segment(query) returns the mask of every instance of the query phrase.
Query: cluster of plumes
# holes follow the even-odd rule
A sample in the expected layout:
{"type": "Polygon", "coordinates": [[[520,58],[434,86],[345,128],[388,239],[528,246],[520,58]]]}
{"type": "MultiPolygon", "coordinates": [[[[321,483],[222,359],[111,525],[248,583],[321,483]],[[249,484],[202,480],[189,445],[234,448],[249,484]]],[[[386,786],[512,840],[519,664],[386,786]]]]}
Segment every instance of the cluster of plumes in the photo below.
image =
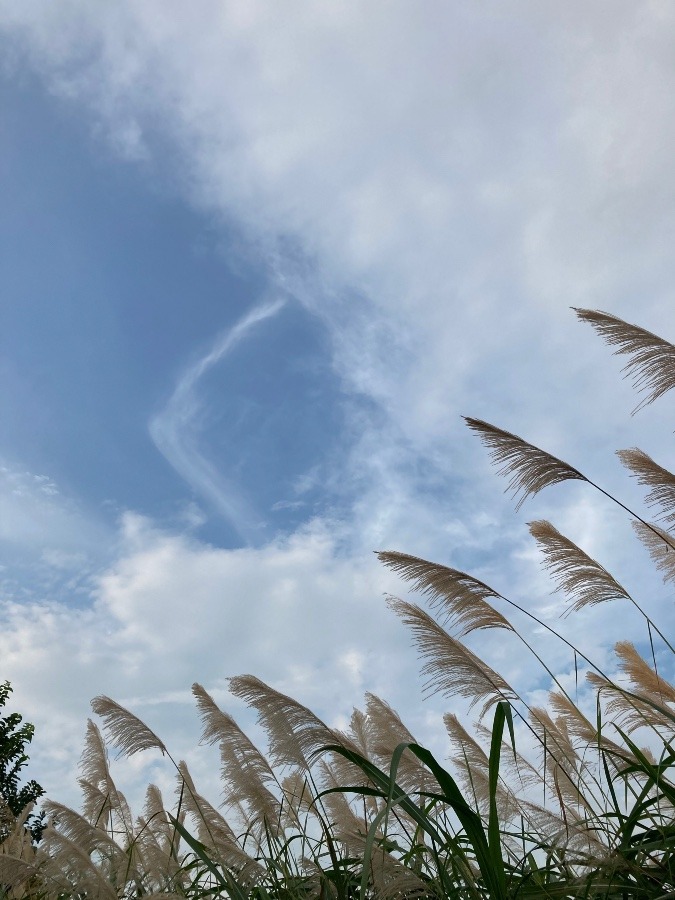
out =
{"type": "MultiPolygon", "coordinates": [[[[268,737],[264,754],[200,684],[192,688],[202,722],[202,741],[220,748],[223,800],[214,804],[201,795],[184,761],[176,764],[177,788],[170,815],[158,787],[149,785],[142,815],[135,818],[111,775],[106,743],[98,726],[89,721],[81,767],[82,809],[80,813],[52,800],[43,805],[51,822],[39,847],[33,848],[20,822],[0,848],[0,881],[14,887],[11,897],[33,896],[38,884],[43,896],[59,896],[76,891],[89,897],[190,896],[198,880],[202,891],[215,881],[175,824],[187,826],[219,872],[228,874],[245,893],[269,884],[271,860],[279,861],[283,848],[298,844],[283,860],[286,873],[320,894],[331,852],[337,861],[363,859],[368,837],[387,803],[382,797],[335,789],[369,785],[362,769],[340,753],[325,753],[326,746],[345,748],[387,772],[397,746],[417,743],[396,712],[379,697],[367,693],[364,709],[354,710],[348,730],[331,729],[304,706],[248,675],[231,680],[232,693],[255,708],[268,737]]],[[[520,830],[530,843],[561,848],[581,866],[585,860],[611,859],[611,828],[598,829],[606,803],[604,778],[596,763],[599,747],[617,768],[636,759],[628,749],[602,736],[565,693],[552,692],[549,709],[530,708],[527,720],[541,752],[539,759],[519,753],[504,741],[497,799],[505,850],[516,859],[522,852],[522,840],[513,836],[520,830]]],[[[386,824],[376,829],[368,877],[378,897],[420,893],[439,883],[431,855],[421,857],[417,870],[401,861],[419,836],[411,816],[396,806],[386,824]]],[[[675,687],[658,675],[627,641],[617,647],[629,690],[591,673],[601,691],[613,691],[608,706],[615,705],[629,729],[652,724],[665,728],[675,697],[675,687]]],[[[443,690],[459,661],[478,700],[489,706],[516,693],[488,667],[460,644],[430,618],[414,618],[412,603],[401,610],[411,621],[422,651],[433,663],[427,668],[433,682],[443,690]],[[445,669],[446,652],[454,662],[445,669]]],[[[452,768],[468,801],[486,821],[489,814],[489,729],[478,721],[470,729],[450,712],[444,718],[451,750],[452,768]]],[[[169,755],[164,744],[139,718],[106,697],[93,701],[113,745],[127,753],[154,749],[169,755]]],[[[435,777],[408,748],[403,751],[396,773],[396,783],[417,803],[441,791],[435,777]]],[[[403,554],[386,554],[388,564],[414,573],[419,585],[438,587],[441,576],[453,587],[444,597],[452,596],[460,574],[430,563],[425,583],[423,561],[403,554]]],[[[432,814],[445,829],[456,830],[452,810],[441,802],[432,814]]]]}
{"type": "MultiPolygon", "coordinates": [[[[369,796],[359,801],[333,790],[341,785],[366,786],[363,771],[342,756],[321,753],[327,745],[341,747],[386,768],[398,743],[414,740],[395,711],[382,699],[368,693],[364,711],[354,710],[348,730],[331,729],[303,705],[249,675],[230,679],[230,691],[257,711],[268,740],[264,754],[200,684],[192,687],[202,725],[202,743],[219,746],[223,797],[214,804],[200,793],[184,761],[175,762],[177,799],[167,808],[158,786],[149,785],[142,815],[134,818],[127,801],[112,779],[106,740],[96,724],[89,720],[81,766],[82,810],[78,812],[51,800],[43,804],[50,823],[38,848],[32,847],[19,823],[13,830],[23,841],[21,858],[16,858],[17,839],[0,844],[0,883],[12,887],[10,897],[29,896],[38,884],[43,896],[58,897],[81,891],[88,897],[115,898],[143,896],[176,897],[197,896],[219,883],[209,866],[201,866],[192,845],[181,836],[181,826],[187,826],[216,868],[247,892],[270,884],[272,861],[285,867],[284,878],[295,877],[307,891],[319,893],[326,882],[327,859],[337,867],[346,859],[363,856],[368,828],[383,807],[383,801],[369,796]],[[283,855],[290,845],[293,854],[283,855]]],[[[102,718],[108,744],[126,755],[154,749],[172,759],[164,743],[143,721],[108,697],[97,697],[91,705],[102,718]]],[[[372,875],[386,895],[422,888],[422,881],[391,852],[381,850],[371,859],[372,875]]],[[[410,754],[403,754],[398,777],[402,788],[414,794],[439,788],[432,775],[410,754]]],[[[415,826],[404,814],[397,814],[397,822],[405,830],[415,826]]]]}
{"type": "MultiPolygon", "coordinates": [[[[158,787],[149,785],[142,815],[135,817],[111,776],[106,740],[96,724],[89,722],[81,767],[82,809],[79,813],[51,800],[44,805],[50,824],[39,847],[32,847],[20,822],[0,849],[0,882],[12,887],[11,897],[60,897],[72,892],[100,898],[204,896],[204,891],[228,887],[217,879],[230,879],[244,895],[272,887],[280,872],[312,894],[331,896],[329,871],[352,868],[355,885],[361,876],[360,862],[368,853],[370,896],[389,897],[442,893],[438,864],[450,866],[450,858],[419,850],[415,867],[408,861],[420,837],[414,818],[400,805],[383,818],[387,798],[358,791],[374,787],[352,757],[356,755],[387,773],[398,746],[418,743],[393,708],[375,694],[366,694],[364,709],[355,709],[347,730],[332,729],[306,707],[250,675],[231,679],[230,692],[256,710],[268,742],[264,753],[199,683],[192,687],[202,725],[202,742],[219,748],[223,794],[215,804],[201,794],[184,761],[176,762],[176,795],[168,810],[158,787]],[[200,843],[187,844],[181,826],[200,843]]],[[[527,708],[507,683],[420,607],[405,601],[391,601],[411,629],[424,659],[430,687],[447,692],[454,686],[486,712],[504,699],[520,706],[538,756],[521,753],[504,740],[496,795],[504,852],[515,862],[522,856],[524,836],[529,846],[552,846],[579,870],[588,864],[612,866],[612,828],[603,815],[607,807],[607,781],[599,762],[599,750],[615,771],[637,760],[631,750],[601,733],[562,690],[551,692],[549,708],[527,708]]],[[[486,596],[500,596],[464,573],[400,553],[383,553],[380,558],[433,599],[461,629],[500,628],[519,638],[507,619],[489,606],[486,596]],[[462,613],[468,596],[475,596],[477,618],[470,623],[462,613]]],[[[629,731],[646,726],[672,732],[675,687],[656,673],[629,642],[616,646],[625,680],[622,686],[591,671],[588,676],[629,731]]],[[[451,768],[469,804],[487,821],[490,803],[490,729],[480,721],[470,727],[450,712],[443,717],[449,741],[451,768]]],[[[127,755],[154,749],[170,757],[165,744],[142,720],[107,697],[93,700],[110,744],[127,755]]],[[[437,780],[408,746],[402,753],[394,776],[398,787],[421,806],[442,791],[437,780]]],[[[460,831],[450,805],[437,803],[430,814],[445,834],[460,831]]],[[[673,809],[661,807],[657,813],[667,819],[673,809]]],[[[537,536],[549,533],[537,523],[537,536]]],[[[471,870],[461,877],[478,879],[471,870]]]]}
{"type": "Polygon", "coordinates": [[[624,367],[625,374],[631,377],[635,388],[644,392],[643,398],[634,412],[656,400],[675,386],[675,346],[662,338],[644,329],[626,322],[615,316],[601,311],[582,309],[575,310],[580,320],[589,324],[612,346],[616,347],[615,354],[627,357],[627,361],[624,367]]]}
{"type": "MultiPolygon", "coordinates": [[[[43,805],[50,822],[38,847],[32,846],[21,821],[4,823],[9,836],[0,846],[0,881],[10,897],[177,897],[279,895],[355,896],[361,886],[369,897],[447,896],[453,884],[462,896],[486,896],[478,856],[463,854],[461,808],[449,801],[444,773],[430,765],[414,736],[387,702],[369,693],[344,730],[333,729],[302,704],[249,675],[230,679],[230,693],[256,711],[267,741],[262,751],[200,684],[193,687],[204,743],[218,747],[223,792],[217,803],[202,796],[184,761],[174,761],[160,738],[130,711],[104,696],[94,699],[93,708],[103,721],[106,740],[96,724],[89,722],[81,768],[82,812],[51,801],[43,805]],[[155,749],[169,758],[176,770],[176,795],[168,810],[157,786],[149,785],[143,814],[135,818],[111,775],[106,743],[127,755],[155,749]]],[[[672,828],[674,788],[666,778],[675,721],[675,687],[657,670],[652,635],[673,649],[628,591],[599,563],[547,521],[536,520],[529,526],[554,584],[574,613],[601,603],[630,603],[645,619],[652,650],[651,663],[628,640],[616,644],[617,673],[611,677],[583,656],[583,667],[597,704],[594,716],[587,717],[505,614],[512,608],[531,614],[479,579],[456,569],[398,552],[380,552],[378,558],[426,601],[431,612],[407,599],[389,598],[389,605],[409,629],[419,653],[428,691],[479,709],[479,721],[470,726],[453,711],[444,716],[451,772],[465,802],[489,831],[498,819],[502,855],[513,872],[544,850],[560,867],[560,876],[580,884],[586,872],[610,881],[628,865],[616,832],[633,795],[642,809],[632,827],[648,836],[672,828]],[[554,682],[547,708],[531,705],[465,643],[468,634],[499,629],[506,639],[533,652],[554,682]],[[521,746],[495,736],[484,722],[488,712],[512,709],[521,746]],[[626,789],[623,801],[617,800],[616,781],[626,789]],[[652,748],[664,751],[656,762],[652,748]]],[[[549,485],[572,479],[597,487],[577,469],[518,437],[480,420],[469,419],[521,501],[549,485]]],[[[630,358],[627,368],[651,401],[675,385],[675,347],[608,314],[579,310],[578,314],[630,358]]],[[[675,580],[675,540],[668,529],[675,523],[675,478],[641,450],[620,452],[621,460],[648,490],[647,502],[660,508],[659,524],[635,517],[636,529],[666,581],[675,580]]],[[[661,863],[650,849],[647,862],[655,870],[661,863]]]]}

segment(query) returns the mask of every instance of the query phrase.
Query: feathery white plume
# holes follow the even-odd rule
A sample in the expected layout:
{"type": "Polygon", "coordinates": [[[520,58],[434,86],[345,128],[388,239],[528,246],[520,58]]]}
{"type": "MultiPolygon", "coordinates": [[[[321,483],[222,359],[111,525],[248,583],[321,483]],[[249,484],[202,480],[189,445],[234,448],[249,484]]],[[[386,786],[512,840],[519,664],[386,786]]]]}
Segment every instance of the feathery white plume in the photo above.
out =
{"type": "Polygon", "coordinates": [[[511,476],[507,490],[512,490],[514,498],[520,496],[516,503],[516,509],[520,508],[525,500],[548,486],[568,480],[589,481],[581,472],[562,460],[510,433],[479,419],[464,417],[469,428],[478,434],[483,443],[489,450],[493,463],[499,467],[498,472],[502,475],[511,476]]]}

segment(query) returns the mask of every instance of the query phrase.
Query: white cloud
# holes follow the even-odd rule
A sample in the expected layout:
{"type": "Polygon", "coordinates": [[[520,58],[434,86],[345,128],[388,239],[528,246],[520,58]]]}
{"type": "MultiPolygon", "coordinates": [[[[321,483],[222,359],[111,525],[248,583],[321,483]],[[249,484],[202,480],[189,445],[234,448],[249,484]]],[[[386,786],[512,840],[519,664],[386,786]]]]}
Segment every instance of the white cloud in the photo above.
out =
{"type": "Polygon", "coordinates": [[[223,550],[158,530],[145,520],[129,513],[122,522],[119,558],[95,580],[93,605],[77,609],[56,602],[5,602],[0,609],[0,651],[4,674],[12,683],[23,714],[38,727],[32,757],[35,777],[42,778],[53,794],[55,787],[72,795],[75,783],[72,777],[91,697],[99,693],[111,695],[146,715],[179,754],[194,750],[199,732],[188,689],[194,680],[221,690],[229,676],[252,672],[304,700],[328,718],[350,715],[352,704],[359,702],[369,682],[384,685],[390,680],[391,649],[405,647],[405,638],[382,602],[383,589],[394,580],[379,569],[370,553],[359,558],[341,556],[328,530],[318,523],[293,536],[260,549],[223,550]]]}
{"type": "Polygon", "coordinates": [[[48,475],[32,473],[20,466],[4,461],[0,466],[0,596],[27,601],[47,597],[54,599],[66,596],[75,601],[87,597],[90,590],[89,578],[94,570],[102,565],[114,553],[113,534],[103,517],[64,494],[48,475]]]}
{"type": "MultiPolygon", "coordinates": [[[[24,39],[35,65],[47,71],[51,86],[88,105],[113,136],[128,133],[131,120],[151,149],[159,130],[177,153],[176,187],[268,246],[289,238],[319,267],[323,278],[305,292],[306,302],[326,318],[335,340],[336,364],[348,383],[375,395],[407,435],[422,443],[444,441],[457,432],[446,420],[462,404],[497,405],[514,414],[513,386],[536,367],[541,382],[539,402],[561,399],[561,370],[549,348],[579,342],[568,304],[606,306],[630,314],[637,292],[661,331],[675,324],[665,311],[672,273],[667,235],[672,227],[673,172],[666,148],[672,144],[673,98],[668,36],[673,17],[662,5],[617,3],[609,10],[577,3],[544,11],[536,2],[415,8],[409,3],[291,5],[253,3],[243,16],[239,4],[202,1],[196,13],[158,2],[117,4],[104,10],[73,0],[66,9],[34,0],[2,6],[5,29],[14,41],[24,39]],[[351,302],[345,298],[348,287],[358,292],[351,302]]],[[[565,373],[570,390],[579,390],[590,343],[583,343],[575,371],[565,373]]],[[[572,416],[568,403],[559,416],[572,416]]]]}
{"type": "Polygon", "coordinates": [[[55,482],[47,475],[33,473],[7,462],[0,465],[0,541],[21,549],[32,548],[42,548],[44,552],[53,551],[81,550],[83,545],[94,546],[102,533],[91,521],[87,522],[87,516],[71,499],[63,496],[55,482]],[[95,532],[87,541],[87,532],[93,528],[95,532]]]}

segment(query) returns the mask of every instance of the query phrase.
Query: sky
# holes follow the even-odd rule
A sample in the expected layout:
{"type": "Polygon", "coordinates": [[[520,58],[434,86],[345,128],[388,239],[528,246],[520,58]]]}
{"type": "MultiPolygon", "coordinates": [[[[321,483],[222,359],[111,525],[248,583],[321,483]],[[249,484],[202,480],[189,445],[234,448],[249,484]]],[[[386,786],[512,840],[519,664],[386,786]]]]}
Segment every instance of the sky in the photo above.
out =
{"type": "MultiPolygon", "coordinates": [[[[366,691],[378,692],[399,711],[413,733],[443,755],[442,711],[462,711],[441,697],[426,698],[410,636],[385,603],[385,594],[406,594],[399,578],[379,566],[372,551],[395,548],[472,572],[542,616],[610,669],[613,641],[645,638],[641,624],[626,607],[599,608],[562,620],[563,602],[542,573],[526,522],[547,517],[634,590],[666,631],[673,625],[672,592],[655,577],[619,508],[579,483],[552,487],[518,511],[460,416],[486,418],[565,459],[643,512],[641,492],[621,468],[613,450],[638,445],[667,467],[672,456],[674,401],[668,396],[631,418],[637,399],[609,350],[569,307],[603,309],[675,341],[675,155],[675,10],[669,2],[379,2],[175,2],[0,0],[0,372],[0,678],[12,681],[15,707],[37,727],[29,768],[53,798],[77,805],[76,774],[91,697],[106,693],[140,714],[208,786],[213,784],[213,757],[202,747],[190,686],[197,680],[256,734],[252,714],[227,693],[227,677],[250,672],[310,706],[330,724],[344,725],[366,691]]],[[[547,684],[534,663],[500,637],[484,633],[471,644],[530,698],[541,699],[547,684]]],[[[166,788],[171,776],[154,756],[119,761],[120,785],[133,799],[151,777],[166,788]]],[[[572,684],[574,660],[540,631],[533,634],[557,672],[572,684]]]]}

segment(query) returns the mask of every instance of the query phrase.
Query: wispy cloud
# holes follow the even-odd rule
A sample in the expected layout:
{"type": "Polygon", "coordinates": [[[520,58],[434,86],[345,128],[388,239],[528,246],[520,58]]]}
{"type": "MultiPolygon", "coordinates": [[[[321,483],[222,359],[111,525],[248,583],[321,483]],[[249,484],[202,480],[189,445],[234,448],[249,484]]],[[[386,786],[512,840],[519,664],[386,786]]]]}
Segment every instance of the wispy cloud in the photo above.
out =
{"type": "Polygon", "coordinates": [[[206,372],[222,362],[243,342],[251,339],[257,329],[274,317],[283,309],[287,301],[281,298],[258,304],[218,337],[209,351],[186,369],[179,378],[175,388],[165,407],[150,420],[149,429],[154,443],[170,464],[189,485],[221,513],[246,543],[256,545],[265,538],[264,521],[246,495],[244,489],[207,459],[201,448],[200,416],[204,402],[199,391],[200,382],[206,372]]]}
{"type": "Polygon", "coordinates": [[[54,599],[67,597],[71,602],[88,597],[91,576],[100,566],[108,563],[114,553],[114,529],[106,523],[103,515],[87,508],[62,492],[53,479],[43,474],[36,474],[5,461],[0,461],[0,597],[12,597],[26,601],[49,596],[54,599]]]}

